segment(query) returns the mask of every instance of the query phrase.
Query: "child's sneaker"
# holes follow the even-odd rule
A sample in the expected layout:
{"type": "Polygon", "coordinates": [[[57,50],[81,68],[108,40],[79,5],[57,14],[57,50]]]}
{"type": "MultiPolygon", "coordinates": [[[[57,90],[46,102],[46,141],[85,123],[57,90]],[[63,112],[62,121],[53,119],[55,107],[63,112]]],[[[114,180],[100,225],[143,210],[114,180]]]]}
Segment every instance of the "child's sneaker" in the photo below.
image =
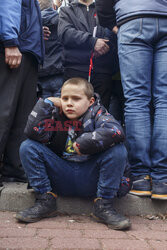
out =
{"type": "Polygon", "coordinates": [[[112,200],[114,199],[110,199],[97,198],[94,202],[94,211],[92,215],[95,220],[102,223],[106,224],[112,229],[119,230],[123,230],[128,229],[131,225],[130,220],[122,215],[118,214],[113,207],[112,200]]]}
{"type": "Polygon", "coordinates": [[[36,222],[42,219],[42,218],[46,218],[53,217],[57,215],[56,208],[56,196],[54,193],[50,192],[46,193],[37,195],[36,200],[34,206],[17,213],[15,217],[16,219],[20,221],[29,223],[36,222]]]}
{"type": "Polygon", "coordinates": [[[151,197],[152,199],[167,200],[167,183],[163,183],[159,182],[158,183],[152,182],[152,193],[151,197]]]}
{"type": "Polygon", "coordinates": [[[132,187],[129,193],[134,195],[141,196],[151,196],[151,180],[150,176],[146,175],[148,176],[143,176],[133,177],[133,180],[132,187]]]}

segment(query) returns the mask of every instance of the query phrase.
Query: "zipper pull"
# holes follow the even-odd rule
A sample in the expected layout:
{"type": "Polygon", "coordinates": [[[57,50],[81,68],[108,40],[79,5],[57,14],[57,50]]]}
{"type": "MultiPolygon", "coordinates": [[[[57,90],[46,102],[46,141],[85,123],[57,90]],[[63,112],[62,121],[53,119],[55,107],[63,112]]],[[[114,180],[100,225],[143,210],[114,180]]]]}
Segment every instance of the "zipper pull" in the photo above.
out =
{"type": "Polygon", "coordinates": [[[89,6],[87,6],[87,11],[89,11],[89,6]]]}

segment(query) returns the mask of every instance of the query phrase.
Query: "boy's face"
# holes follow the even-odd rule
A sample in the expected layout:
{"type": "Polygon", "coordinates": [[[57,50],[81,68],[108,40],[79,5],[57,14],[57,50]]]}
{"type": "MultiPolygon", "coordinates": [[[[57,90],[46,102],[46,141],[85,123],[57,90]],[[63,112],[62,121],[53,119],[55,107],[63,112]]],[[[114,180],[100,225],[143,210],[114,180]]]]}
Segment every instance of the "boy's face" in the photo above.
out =
{"type": "Polygon", "coordinates": [[[75,85],[69,84],[65,86],[64,86],[61,91],[61,100],[62,108],[63,112],[66,116],[68,118],[71,120],[76,120],[85,113],[90,106],[94,103],[94,97],[93,97],[89,100],[84,91],[84,86],[80,85],[82,86],[79,87],[75,85]]]}

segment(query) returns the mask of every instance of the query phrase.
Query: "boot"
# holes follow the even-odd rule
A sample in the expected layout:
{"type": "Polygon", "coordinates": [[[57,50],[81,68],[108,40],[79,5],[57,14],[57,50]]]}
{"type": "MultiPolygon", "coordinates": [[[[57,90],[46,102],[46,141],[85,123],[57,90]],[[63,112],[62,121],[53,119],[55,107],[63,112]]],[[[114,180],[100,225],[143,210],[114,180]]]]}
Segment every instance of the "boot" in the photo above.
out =
{"type": "Polygon", "coordinates": [[[15,217],[16,219],[20,221],[29,223],[36,222],[42,219],[42,218],[46,218],[53,217],[57,215],[56,208],[57,208],[56,203],[56,194],[55,194],[51,192],[46,192],[48,193],[41,194],[37,194],[36,196],[36,200],[34,206],[17,213],[15,217]]]}
{"type": "Polygon", "coordinates": [[[109,228],[117,230],[121,230],[128,229],[131,225],[130,220],[127,218],[117,213],[113,207],[113,199],[96,198],[94,202],[94,209],[93,218],[94,218],[99,222],[101,222],[108,225],[109,228]]]}

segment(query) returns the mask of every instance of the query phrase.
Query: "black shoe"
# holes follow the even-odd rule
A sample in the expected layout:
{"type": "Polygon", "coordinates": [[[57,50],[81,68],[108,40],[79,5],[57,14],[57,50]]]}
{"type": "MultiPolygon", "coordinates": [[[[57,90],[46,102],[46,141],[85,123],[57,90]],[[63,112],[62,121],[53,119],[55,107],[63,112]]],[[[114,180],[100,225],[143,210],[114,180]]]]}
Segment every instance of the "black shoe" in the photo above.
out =
{"type": "Polygon", "coordinates": [[[130,220],[127,218],[117,213],[113,207],[113,201],[114,200],[110,199],[97,198],[96,200],[95,198],[94,209],[93,218],[95,219],[99,222],[101,222],[108,225],[111,229],[120,230],[128,229],[131,225],[130,220]]]}
{"type": "Polygon", "coordinates": [[[143,176],[133,177],[132,182],[132,187],[130,191],[128,192],[131,194],[139,196],[151,196],[151,181],[150,176],[146,175],[148,176],[143,176]]]}
{"type": "Polygon", "coordinates": [[[17,213],[15,217],[16,219],[20,221],[29,223],[32,222],[36,222],[42,219],[43,218],[55,217],[57,215],[56,208],[57,208],[56,203],[56,196],[54,193],[50,192],[42,194],[38,194],[35,202],[34,206],[17,213]]]}
{"type": "Polygon", "coordinates": [[[21,165],[15,166],[16,165],[12,165],[5,163],[4,162],[0,171],[1,175],[1,179],[0,180],[3,182],[20,182],[27,183],[28,181],[23,168],[21,165]]]}
{"type": "Polygon", "coordinates": [[[3,182],[18,182],[27,183],[28,181],[26,177],[24,176],[17,177],[5,176],[1,176],[0,179],[1,184],[3,182]]]}
{"type": "Polygon", "coordinates": [[[155,183],[157,182],[152,182],[152,192],[151,199],[167,200],[167,183],[163,183],[159,182],[155,183]]]}

